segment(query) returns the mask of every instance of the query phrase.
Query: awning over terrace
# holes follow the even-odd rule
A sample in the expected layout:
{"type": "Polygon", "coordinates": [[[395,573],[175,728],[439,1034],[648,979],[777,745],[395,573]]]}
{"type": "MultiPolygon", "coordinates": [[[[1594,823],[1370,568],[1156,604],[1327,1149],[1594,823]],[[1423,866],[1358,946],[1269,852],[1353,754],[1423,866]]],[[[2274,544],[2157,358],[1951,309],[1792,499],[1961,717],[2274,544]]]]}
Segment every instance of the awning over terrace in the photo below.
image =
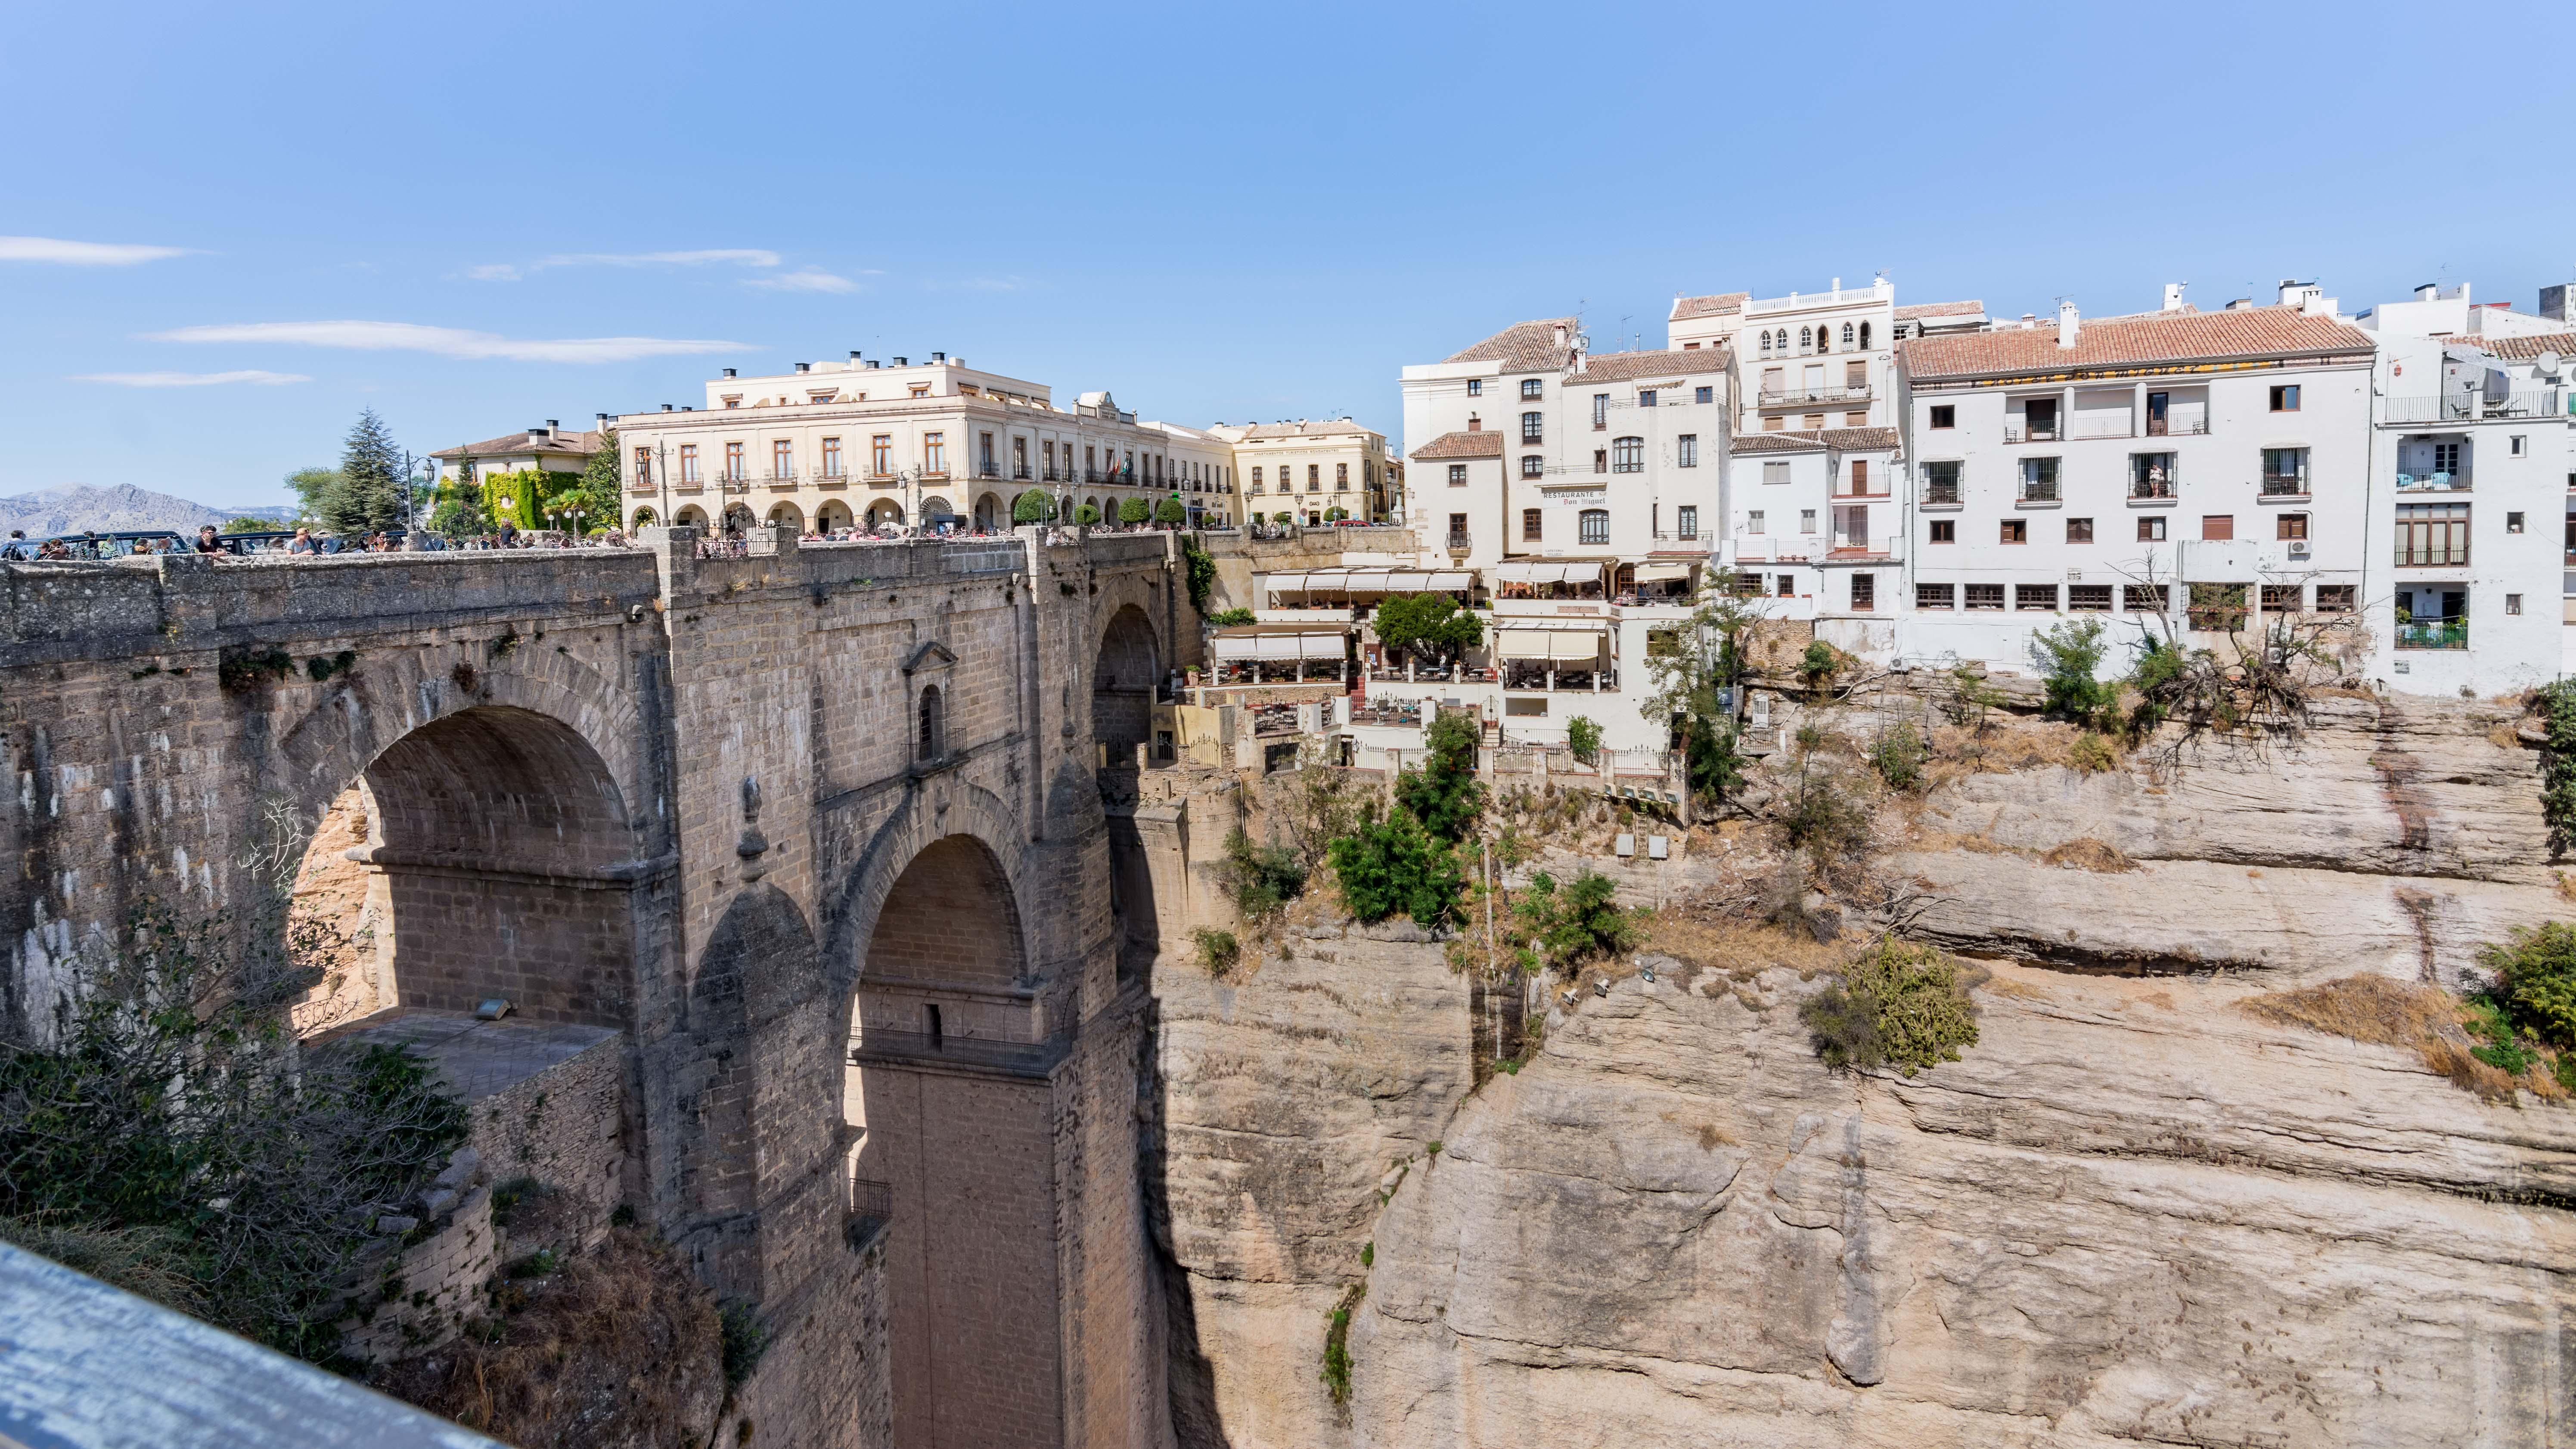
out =
{"type": "Polygon", "coordinates": [[[1593,664],[1599,660],[1603,651],[1604,635],[1597,630],[1568,630],[1505,629],[1497,631],[1494,654],[1499,659],[1544,662],[1593,664]]]}
{"type": "Polygon", "coordinates": [[[1216,658],[1221,661],[1296,662],[1301,660],[1338,663],[1346,657],[1347,638],[1342,632],[1236,632],[1217,634],[1213,641],[1216,658]]]}

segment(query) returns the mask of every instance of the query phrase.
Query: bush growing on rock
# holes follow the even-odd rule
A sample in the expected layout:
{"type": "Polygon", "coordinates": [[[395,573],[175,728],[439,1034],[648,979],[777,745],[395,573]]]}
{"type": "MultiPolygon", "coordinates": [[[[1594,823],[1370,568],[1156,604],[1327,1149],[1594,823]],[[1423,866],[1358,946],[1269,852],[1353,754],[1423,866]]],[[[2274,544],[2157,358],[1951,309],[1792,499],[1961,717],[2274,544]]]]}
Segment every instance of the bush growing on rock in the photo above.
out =
{"type": "Polygon", "coordinates": [[[1512,905],[1511,934],[1515,940],[1527,943],[1516,953],[1524,970],[1546,968],[1571,976],[1586,961],[1620,954],[1633,948],[1639,939],[1638,913],[1620,908],[1615,901],[1615,883],[1588,868],[1562,890],[1550,874],[1538,872],[1512,905]]]}
{"type": "Polygon", "coordinates": [[[1239,827],[1227,839],[1224,857],[1217,870],[1220,885],[1233,900],[1242,919],[1254,923],[1275,915],[1287,902],[1303,894],[1308,876],[1307,868],[1295,852],[1284,847],[1256,845],[1239,827]]]}
{"type": "Polygon", "coordinates": [[[1404,771],[1394,787],[1398,803],[1415,817],[1426,831],[1443,841],[1453,843],[1463,839],[1474,826],[1484,805],[1485,788],[1475,777],[1480,730],[1473,716],[1463,712],[1442,712],[1425,734],[1429,755],[1421,769],[1404,771]]]}
{"type": "Polygon", "coordinates": [[[2562,1051],[2576,1050],[2576,926],[2553,921],[2535,928],[2513,927],[2509,945],[2488,944],[2479,953],[2480,964],[2496,974],[2489,995],[2513,1026],[2562,1051]]]}
{"type": "Polygon", "coordinates": [[[1870,762],[1891,789],[1909,792],[1920,786],[1926,751],[1921,736],[1911,722],[1901,722],[1881,736],[1871,749],[1870,762]]]}
{"type": "Polygon", "coordinates": [[[2108,715],[2116,704],[2117,686],[2100,681],[2095,675],[2106,652],[2104,623],[2097,619],[2069,620],[2032,633],[2029,648],[2034,663],[2044,673],[2045,709],[2048,714],[2089,728],[2108,715]]]}
{"type": "Polygon", "coordinates": [[[2542,772],[2541,802],[2553,852],[2561,854],[2576,846],[2576,680],[2561,680],[2540,691],[2536,701],[2547,736],[2542,772]]]}
{"type": "Polygon", "coordinates": [[[1332,842],[1328,855],[1345,903],[1361,921],[1373,923],[1402,913],[1426,928],[1436,929],[1451,922],[1466,882],[1453,852],[1409,813],[1400,812],[1386,820],[1370,823],[1332,842]]]}
{"type": "Polygon", "coordinates": [[[1233,932],[1201,927],[1193,930],[1192,935],[1196,954],[1200,964],[1212,977],[1223,978],[1239,963],[1241,954],[1240,942],[1233,932]]]}
{"type": "Polygon", "coordinates": [[[1907,1076],[1942,1062],[1959,1060],[1961,1048],[1976,1044],[1978,1032],[1973,1001],[1957,966],[1935,948],[1905,944],[1886,938],[1846,966],[1841,980],[1810,997],[1800,1008],[1801,1021],[1811,1030],[1820,1057],[1833,1070],[1870,1069],[1888,1064],[1907,1076]]]}

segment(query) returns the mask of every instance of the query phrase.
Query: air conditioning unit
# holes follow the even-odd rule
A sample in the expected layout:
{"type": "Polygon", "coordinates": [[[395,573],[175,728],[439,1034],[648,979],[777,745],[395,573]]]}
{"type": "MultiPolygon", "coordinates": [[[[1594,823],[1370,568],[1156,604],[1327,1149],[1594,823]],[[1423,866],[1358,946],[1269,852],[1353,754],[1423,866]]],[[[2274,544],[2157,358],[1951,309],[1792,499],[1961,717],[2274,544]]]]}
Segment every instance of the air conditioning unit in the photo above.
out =
{"type": "Polygon", "coordinates": [[[2295,558],[2304,558],[2309,556],[2310,550],[2309,542],[2303,540],[2293,540],[2288,543],[2288,556],[2295,558]]]}

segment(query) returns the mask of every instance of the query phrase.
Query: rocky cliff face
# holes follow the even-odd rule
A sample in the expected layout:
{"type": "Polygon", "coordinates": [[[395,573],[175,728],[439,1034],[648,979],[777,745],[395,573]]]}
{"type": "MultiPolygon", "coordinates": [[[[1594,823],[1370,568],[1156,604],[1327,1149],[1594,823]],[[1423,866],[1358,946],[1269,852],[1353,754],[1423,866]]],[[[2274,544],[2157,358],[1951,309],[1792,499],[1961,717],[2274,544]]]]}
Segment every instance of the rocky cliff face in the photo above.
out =
{"type": "MultiPolygon", "coordinates": [[[[2570,908],[2557,893],[2533,799],[2533,757],[2510,741],[2509,711],[2411,704],[2395,715],[2354,701],[2293,750],[2209,758],[2173,779],[2049,770],[1969,777],[1934,794],[1895,869],[1920,877],[1923,933],[1995,961],[1975,1047],[1919,1077],[1832,1075],[1818,1064],[1794,1006],[1817,983],[1753,960],[1678,961],[1562,1003],[1533,1061],[1469,1091],[1467,986],[1428,944],[1307,938],[1228,985],[1162,962],[1162,1136],[1184,1443],[1236,1445],[2131,1445],[2567,1444],[2576,1423],[2576,1110],[2480,1103],[2402,1052],[2260,1020],[2240,1005],[2275,986],[2364,970],[2454,982],[2479,941],[2570,908]],[[1328,1310],[1356,1283],[1350,1403],[1336,1406],[1318,1377],[1328,1310]],[[2061,868],[2044,854],[2089,838],[2136,860],[2125,872],[2061,868]]],[[[1708,855],[1678,864],[1672,886],[1706,874],[1708,855]]]]}

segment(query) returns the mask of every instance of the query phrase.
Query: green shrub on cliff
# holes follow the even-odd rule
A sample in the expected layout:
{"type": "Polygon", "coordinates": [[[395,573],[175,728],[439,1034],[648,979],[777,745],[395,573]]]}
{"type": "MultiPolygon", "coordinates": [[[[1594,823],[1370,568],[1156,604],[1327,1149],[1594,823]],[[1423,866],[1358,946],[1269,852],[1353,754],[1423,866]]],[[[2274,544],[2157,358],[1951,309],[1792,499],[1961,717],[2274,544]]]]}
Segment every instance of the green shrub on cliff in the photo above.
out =
{"type": "Polygon", "coordinates": [[[1813,1034],[1818,1053],[1832,1069],[1869,1069],[1888,1064],[1907,1076],[1943,1061],[1958,1061],[1961,1050],[1979,1039],[1974,1006],[1958,967],[1934,947],[1905,945],[1889,938],[1858,957],[1844,971],[1843,978],[1807,1000],[1800,1008],[1801,1019],[1813,1034]]]}

